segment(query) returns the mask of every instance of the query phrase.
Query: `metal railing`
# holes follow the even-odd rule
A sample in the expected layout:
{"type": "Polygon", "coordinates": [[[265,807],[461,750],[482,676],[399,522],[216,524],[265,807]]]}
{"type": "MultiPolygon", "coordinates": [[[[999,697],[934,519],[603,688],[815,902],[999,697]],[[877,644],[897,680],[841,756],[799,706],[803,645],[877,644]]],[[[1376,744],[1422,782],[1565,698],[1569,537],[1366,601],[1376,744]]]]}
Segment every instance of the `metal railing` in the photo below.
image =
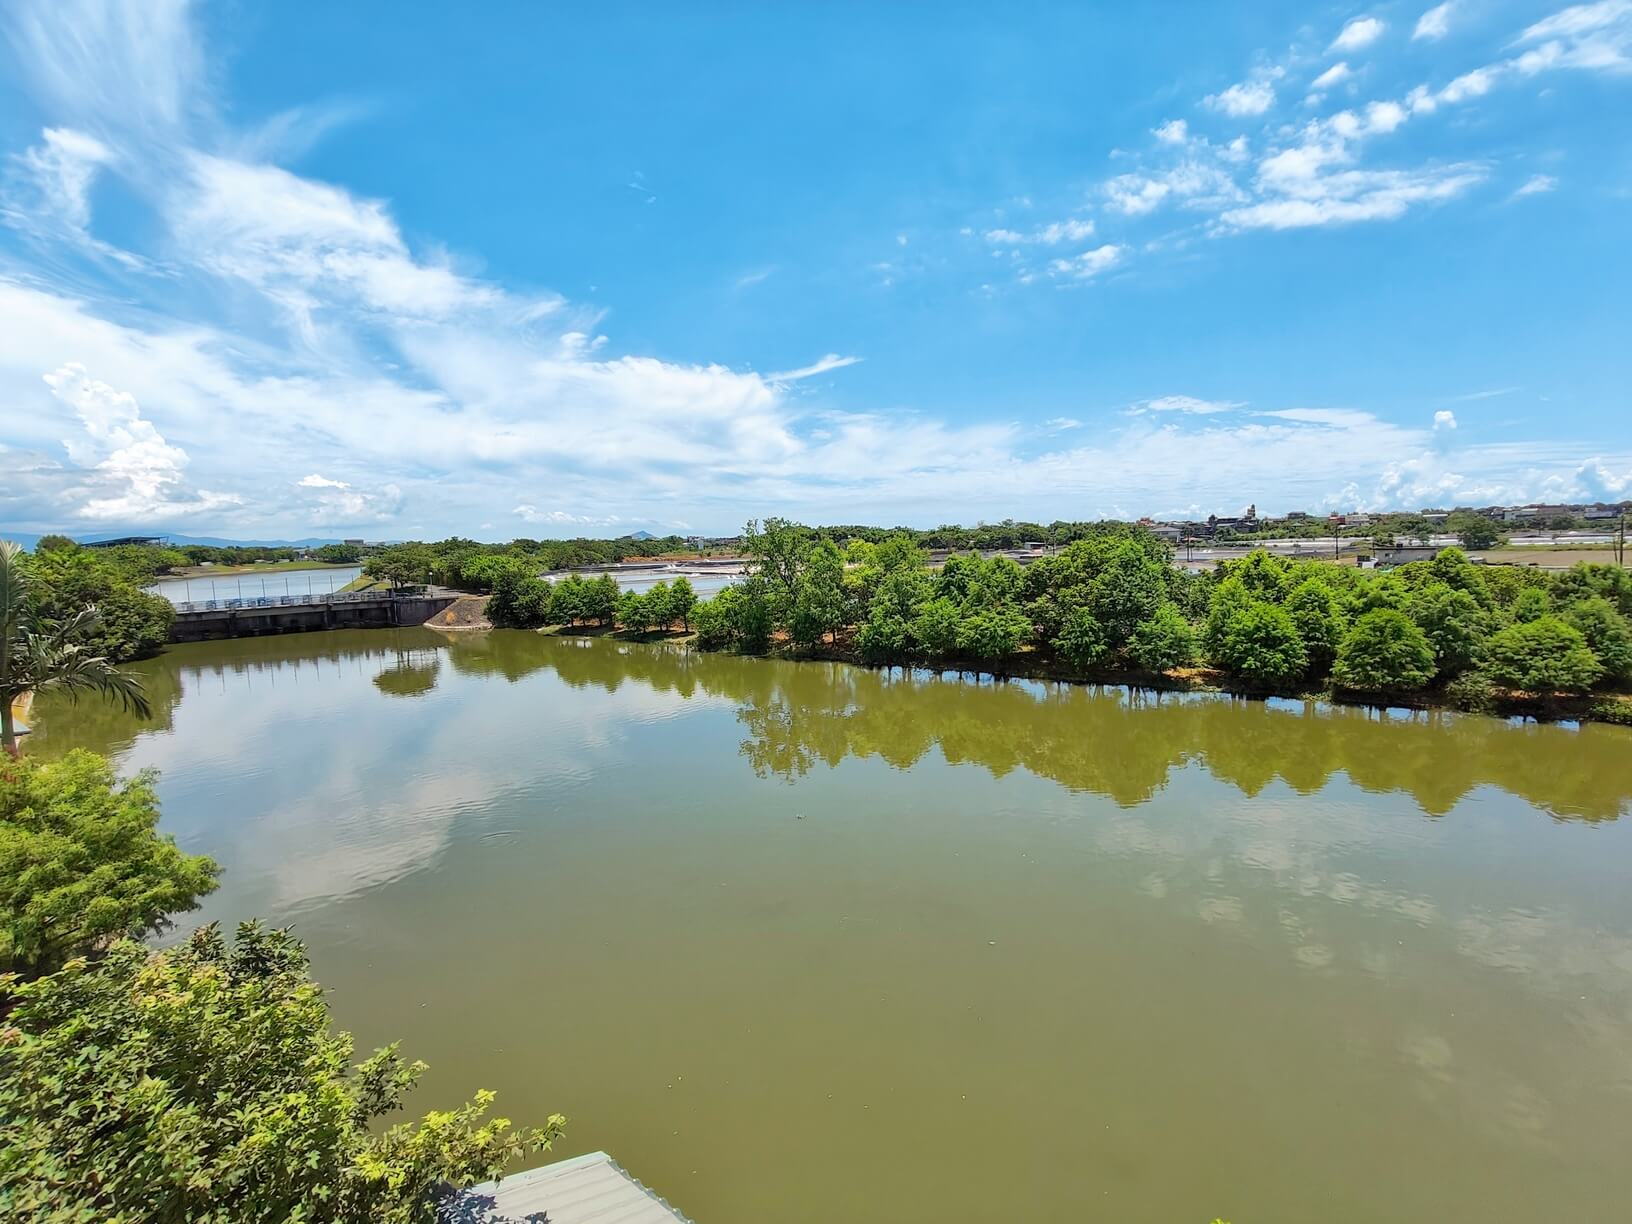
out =
{"type": "Polygon", "coordinates": [[[175,605],[177,614],[230,610],[308,606],[388,600],[403,592],[359,591],[290,595],[247,597],[180,602],[175,605]]]}

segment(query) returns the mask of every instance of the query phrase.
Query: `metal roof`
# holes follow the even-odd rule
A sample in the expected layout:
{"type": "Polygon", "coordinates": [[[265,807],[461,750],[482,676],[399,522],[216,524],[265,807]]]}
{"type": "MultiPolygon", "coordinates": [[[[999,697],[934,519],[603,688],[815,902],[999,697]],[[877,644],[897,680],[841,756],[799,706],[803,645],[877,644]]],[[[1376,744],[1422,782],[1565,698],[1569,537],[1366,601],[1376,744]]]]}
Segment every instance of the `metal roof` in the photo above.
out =
{"type": "Polygon", "coordinates": [[[605,1152],[595,1152],[505,1177],[455,1193],[438,1208],[441,1224],[667,1224],[691,1224],[684,1216],[634,1178],[605,1152]]]}

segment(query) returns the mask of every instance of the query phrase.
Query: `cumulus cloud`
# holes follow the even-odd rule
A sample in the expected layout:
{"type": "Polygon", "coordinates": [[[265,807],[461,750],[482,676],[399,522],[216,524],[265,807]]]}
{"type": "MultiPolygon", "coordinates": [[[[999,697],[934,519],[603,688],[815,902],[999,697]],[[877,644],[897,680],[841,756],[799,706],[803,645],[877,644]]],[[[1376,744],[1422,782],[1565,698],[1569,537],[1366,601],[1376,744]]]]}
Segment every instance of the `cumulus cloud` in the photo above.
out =
{"type": "Polygon", "coordinates": [[[69,458],[86,470],[72,512],[80,517],[101,520],[164,519],[222,509],[240,502],[236,496],[187,489],[182,478],[189,459],[186,450],[168,443],[152,422],[144,418],[134,397],[92,377],[78,363],[69,363],[43,376],[52,395],[71,409],[84,430],[81,436],[63,439],[69,458]]]}
{"type": "Polygon", "coordinates": [[[1156,128],[1153,133],[1160,142],[1171,144],[1183,144],[1188,137],[1188,124],[1183,118],[1168,120],[1156,128]]]}
{"type": "Polygon", "coordinates": [[[1235,84],[1216,94],[1208,95],[1204,100],[1207,105],[1227,115],[1237,118],[1259,116],[1268,111],[1275,102],[1275,90],[1273,84],[1267,79],[1260,78],[1235,84]]]}
{"type": "Polygon", "coordinates": [[[1377,18],[1368,16],[1354,19],[1347,23],[1330,45],[1328,50],[1350,52],[1364,49],[1376,41],[1384,33],[1385,23],[1377,18]]]}

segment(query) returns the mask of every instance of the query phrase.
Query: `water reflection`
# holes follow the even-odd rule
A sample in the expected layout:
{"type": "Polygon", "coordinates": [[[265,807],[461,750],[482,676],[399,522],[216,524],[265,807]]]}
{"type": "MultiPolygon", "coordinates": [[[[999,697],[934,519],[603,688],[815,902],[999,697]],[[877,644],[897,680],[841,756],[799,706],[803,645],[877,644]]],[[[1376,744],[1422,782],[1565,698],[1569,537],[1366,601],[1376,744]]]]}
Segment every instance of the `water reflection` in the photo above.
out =
{"type": "Polygon", "coordinates": [[[65,718],[59,702],[41,701],[36,749],[52,753],[75,743],[120,752],[146,727],[167,730],[187,688],[234,676],[298,685],[304,668],[369,668],[378,691],[392,697],[421,697],[435,689],[444,657],[456,674],[516,681],[547,670],[571,687],[615,692],[628,682],[685,700],[699,693],[734,703],[745,734],[740,753],[757,775],[793,781],[819,766],[835,768],[848,757],[875,758],[907,770],[936,749],[950,762],[978,765],[1000,779],[1018,768],[1128,807],[1145,802],[1167,786],[1174,771],[1195,762],[1250,797],[1278,782],[1303,795],[1319,792],[1339,774],[1369,793],[1405,792],[1429,815],[1442,816],[1483,786],[1495,786],[1561,819],[1614,820],[1632,805],[1632,734],[1621,728],[1589,726],[1577,730],[1441,712],[1386,712],[1348,707],[1019,681],[1004,682],[820,663],[788,664],[695,652],[684,647],[510,632],[450,634],[411,630],[297,635],[200,644],[140,664],[155,714],[145,726],[118,709],[87,701],[65,718]]]}
{"type": "Polygon", "coordinates": [[[143,665],[160,709],[147,728],[105,706],[42,704],[36,753],[80,743],[121,752],[121,767],[159,766],[166,829],[225,865],[222,888],[195,918],[291,920],[311,943],[341,1021],[366,1043],[397,1038],[434,1067],[434,1098],[495,1082],[512,1117],[572,1113],[573,1143],[625,1153],[698,1219],[771,1220],[841,1161],[864,1189],[837,1206],[860,1218],[1235,1219],[1610,1219],[1622,1204],[1632,1021],[1632,912],[1624,885],[1631,736],[1620,729],[1517,726],[1494,720],[941,677],[726,657],[598,639],[415,630],[314,634],[187,646],[143,665]],[[978,1117],[986,1160],[950,1162],[978,1117]],[[1088,1098],[1115,1130],[1081,1121],[1088,1098]]]}

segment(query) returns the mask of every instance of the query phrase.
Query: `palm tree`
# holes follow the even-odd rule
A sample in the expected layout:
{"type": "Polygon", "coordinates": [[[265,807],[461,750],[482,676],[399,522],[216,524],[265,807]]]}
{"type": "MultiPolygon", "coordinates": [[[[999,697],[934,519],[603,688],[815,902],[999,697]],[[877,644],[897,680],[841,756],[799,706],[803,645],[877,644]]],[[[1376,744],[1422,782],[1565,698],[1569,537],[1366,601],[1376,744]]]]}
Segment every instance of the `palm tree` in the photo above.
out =
{"type": "Polygon", "coordinates": [[[80,639],[98,623],[95,607],[84,608],[61,621],[50,622],[36,616],[29,604],[30,577],[21,562],[21,547],[12,541],[0,541],[0,745],[13,756],[19,755],[11,704],[29,691],[60,690],[75,697],[82,692],[96,692],[147,718],[151,710],[138,677],[116,668],[108,658],[90,654],[80,639]]]}

